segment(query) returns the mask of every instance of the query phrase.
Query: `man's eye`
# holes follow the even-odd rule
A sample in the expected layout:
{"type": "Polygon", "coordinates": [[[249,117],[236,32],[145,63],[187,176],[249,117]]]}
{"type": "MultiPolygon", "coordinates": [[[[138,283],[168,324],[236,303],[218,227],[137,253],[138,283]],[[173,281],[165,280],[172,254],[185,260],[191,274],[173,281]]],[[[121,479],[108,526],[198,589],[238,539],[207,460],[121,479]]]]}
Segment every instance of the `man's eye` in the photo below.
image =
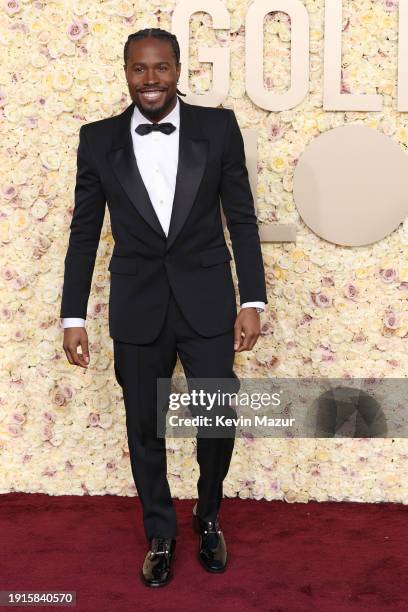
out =
{"type": "MultiPolygon", "coordinates": [[[[167,66],[163,65],[165,66],[160,66],[159,69],[162,70],[167,70],[167,66]]],[[[139,71],[143,69],[140,67],[136,67],[134,70],[138,72],[139,71]]]]}

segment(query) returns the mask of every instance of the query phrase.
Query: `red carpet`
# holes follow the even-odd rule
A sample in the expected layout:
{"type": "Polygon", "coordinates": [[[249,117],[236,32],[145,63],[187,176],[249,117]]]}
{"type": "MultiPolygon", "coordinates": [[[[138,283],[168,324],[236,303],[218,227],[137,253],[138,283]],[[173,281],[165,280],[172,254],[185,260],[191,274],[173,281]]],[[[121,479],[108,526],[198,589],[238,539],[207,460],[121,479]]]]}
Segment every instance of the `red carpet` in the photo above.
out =
{"type": "Polygon", "coordinates": [[[221,523],[229,549],[229,567],[223,575],[207,574],[196,559],[196,537],[191,528],[191,511],[195,500],[175,500],[180,530],[176,551],[174,581],[164,588],[149,589],[140,582],[139,570],[147,548],[142,526],[139,500],[135,498],[108,496],[50,496],[39,494],[12,493],[0,495],[0,590],[76,590],[78,605],[74,608],[27,608],[34,610],[76,610],[80,612],[126,612],[162,610],[191,611],[195,610],[248,611],[306,611],[343,612],[349,610],[408,610],[408,542],[407,507],[400,504],[319,503],[298,504],[234,499],[224,499],[221,512],[221,523]]]}

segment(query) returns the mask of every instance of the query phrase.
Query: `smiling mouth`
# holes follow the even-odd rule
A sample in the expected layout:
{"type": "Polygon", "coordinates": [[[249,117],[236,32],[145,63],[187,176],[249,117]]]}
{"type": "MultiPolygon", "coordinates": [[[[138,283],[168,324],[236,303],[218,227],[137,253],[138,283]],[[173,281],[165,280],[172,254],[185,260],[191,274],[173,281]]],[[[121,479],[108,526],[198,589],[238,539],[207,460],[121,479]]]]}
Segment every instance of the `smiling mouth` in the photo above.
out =
{"type": "Polygon", "coordinates": [[[150,90],[142,92],[144,91],[139,92],[141,97],[146,100],[149,101],[154,101],[160,98],[161,95],[163,94],[164,90],[150,90]]]}

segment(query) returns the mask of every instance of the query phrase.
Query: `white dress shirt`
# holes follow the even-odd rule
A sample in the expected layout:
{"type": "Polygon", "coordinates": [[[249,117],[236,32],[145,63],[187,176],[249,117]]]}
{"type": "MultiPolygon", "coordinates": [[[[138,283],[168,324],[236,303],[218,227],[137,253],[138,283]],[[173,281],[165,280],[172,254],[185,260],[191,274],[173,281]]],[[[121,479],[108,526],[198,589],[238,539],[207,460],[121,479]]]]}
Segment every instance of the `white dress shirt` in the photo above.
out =
{"type": "MultiPolygon", "coordinates": [[[[136,161],[142,178],[157,216],[167,237],[169,228],[172,210],[172,204],[174,197],[178,159],[179,130],[180,122],[180,105],[178,97],[175,107],[162,119],[157,123],[170,122],[177,127],[171,134],[165,134],[159,131],[153,131],[144,135],[138,134],[134,129],[141,123],[152,123],[140,111],[136,105],[132,114],[130,127],[136,161]]],[[[86,324],[84,318],[63,318],[63,327],[82,327],[86,324]]],[[[265,308],[265,302],[245,302],[240,307],[255,307],[261,310],[265,308]]]]}

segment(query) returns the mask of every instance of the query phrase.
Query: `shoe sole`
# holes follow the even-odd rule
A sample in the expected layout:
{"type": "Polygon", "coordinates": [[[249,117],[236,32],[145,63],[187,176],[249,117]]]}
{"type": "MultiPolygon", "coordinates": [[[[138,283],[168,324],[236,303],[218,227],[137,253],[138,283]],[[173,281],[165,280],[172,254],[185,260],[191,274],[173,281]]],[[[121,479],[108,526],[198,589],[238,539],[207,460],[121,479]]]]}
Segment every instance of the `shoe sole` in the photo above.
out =
{"type": "Polygon", "coordinates": [[[159,583],[154,583],[146,582],[143,576],[143,573],[141,573],[141,579],[144,585],[151,588],[157,588],[166,586],[172,581],[173,577],[173,575],[170,576],[165,582],[159,583]]]}
{"type": "Polygon", "coordinates": [[[226,571],[227,563],[225,565],[222,569],[210,569],[202,560],[198,552],[197,558],[201,565],[207,572],[216,574],[220,574],[226,571]]]}

